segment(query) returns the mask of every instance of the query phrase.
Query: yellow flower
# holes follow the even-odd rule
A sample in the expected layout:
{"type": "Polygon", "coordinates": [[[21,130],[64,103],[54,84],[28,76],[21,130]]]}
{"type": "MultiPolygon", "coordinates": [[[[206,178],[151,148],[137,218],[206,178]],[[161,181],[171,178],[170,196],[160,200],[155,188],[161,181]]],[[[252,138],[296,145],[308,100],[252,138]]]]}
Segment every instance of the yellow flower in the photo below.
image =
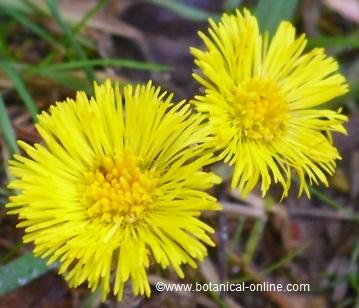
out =
{"type": "Polygon", "coordinates": [[[334,59],[325,55],[323,49],[317,48],[307,53],[303,53],[307,41],[304,34],[296,38],[295,28],[287,21],[282,21],[273,38],[269,39],[268,34],[260,35],[256,18],[245,9],[243,13],[237,11],[236,15],[224,15],[219,23],[209,20],[210,26],[207,34],[198,32],[206,47],[204,51],[194,48],[190,49],[201,72],[192,76],[206,89],[204,93],[195,97],[194,103],[199,112],[206,114],[211,129],[216,138],[217,149],[221,151],[219,158],[234,166],[232,181],[232,189],[237,188],[244,195],[250,192],[260,180],[262,193],[264,197],[272,182],[279,182],[283,188],[283,197],[287,195],[291,179],[291,170],[295,171],[300,181],[299,196],[304,190],[309,197],[308,184],[321,182],[327,185],[326,175],[334,172],[335,160],[340,158],[338,151],[332,144],[331,132],[346,132],[342,124],[346,121],[347,117],[335,111],[320,108],[323,103],[348,91],[344,76],[337,73],[338,65],[334,59]]]}
{"type": "Polygon", "coordinates": [[[16,178],[8,186],[21,192],[18,196],[13,196],[7,206],[12,214],[18,214],[21,221],[17,227],[25,227],[24,242],[35,242],[34,254],[48,259],[49,263],[60,261],[59,273],[63,273],[70,286],[76,287],[86,281],[93,292],[99,285],[104,300],[110,291],[110,274],[114,275],[113,293],[121,299],[125,282],[131,279],[133,293],[150,295],[150,288],[147,277],[147,268],[154,263],[159,263],[164,269],[171,265],[179,276],[184,277],[180,266],[186,263],[196,268],[195,259],[203,259],[207,252],[204,244],[215,245],[208,235],[214,231],[198,218],[202,210],[220,210],[215,198],[203,191],[221,180],[215,175],[201,170],[203,166],[213,161],[213,154],[205,147],[209,137],[208,127],[202,125],[203,115],[191,115],[190,105],[182,102],[175,105],[171,103],[172,95],[168,96],[152,86],[150,82],[145,86],[125,86],[123,98],[117,86],[113,88],[108,80],[104,85],[95,85],[95,98],[88,99],[85,93],[79,91],[75,100],[69,99],[50,108],[50,113],[43,112],[39,117],[36,127],[43,140],[43,144],[29,145],[23,142],[18,143],[29,157],[17,155],[10,161],[10,171],[16,178]]]}

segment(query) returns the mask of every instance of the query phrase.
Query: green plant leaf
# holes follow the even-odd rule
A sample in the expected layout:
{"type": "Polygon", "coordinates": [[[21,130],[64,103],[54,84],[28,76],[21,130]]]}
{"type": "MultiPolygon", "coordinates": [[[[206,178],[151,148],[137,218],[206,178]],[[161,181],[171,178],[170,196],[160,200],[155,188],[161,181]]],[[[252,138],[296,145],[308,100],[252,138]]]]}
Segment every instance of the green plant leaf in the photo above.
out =
{"type": "Polygon", "coordinates": [[[287,255],[276,262],[271,264],[271,265],[264,269],[259,272],[262,275],[267,274],[281,267],[286,265],[293,259],[298,256],[309,248],[313,243],[312,241],[308,241],[299,246],[298,248],[291,252],[287,255]]]}
{"type": "Polygon", "coordinates": [[[213,13],[202,10],[174,0],[146,0],[149,2],[167,9],[175,13],[184,18],[194,21],[205,21],[209,18],[215,19],[215,20],[219,19],[219,16],[213,13]]]}
{"type": "Polygon", "coordinates": [[[41,72],[53,72],[74,70],[83,68],[87,67],[100,66],[109,66],[109,65],[140,70],[159,71],[169,71],[170,67],[164,65],[152,63],[148,63],[130,60],[124,59],[90,59],[88,60],[83,60],[52,64],[47,64],[43,66],[34,66],[30,67],[23,72],[26,74],[35,74],[41,72]]]}
{"type": "Polygon", "coordinates": [[[81,31],[81,30],[93,16],[107,4],[109,0],[98,0],[93,7],[85,13],[82,19],[76,24],[74,26],[72,30],[73,33],[76,34],[81,31]]]}
{"type": "Polygon", "coordinates": [[[260,0],[255,10],[255,14],[258,19],[261,31],[267,31],[271,34],[275,33],[276,28],[282,20],[290,20],[298,4],[298,0],[277,0],[273,1],[267,0],[260,0]]]}
{"type": "Polygon", "coordinates": [[[0,267],[0,295],[4,294],[13,290],[28,283],[50,270],[50,267],[47,266],[45,261],[41,259],[36,257],[31,253],[26,253],[25,255],[21,256],[5,265],[0,267]]]}
{"type": "MultiPolygon", "coordinates": [[[[56,0],[47,0],[47,4],[51,14],[61,29],[68,43],[69,43],[76,55],[76,59],[79,60],[87,60],[87,58],[86,54],[82,48],[77,42],[74,35],[73,34],[70,27],[68,25],[63,19],[58,9],[58,1],[56,0]]],[[[85,67],[84,70],[87,79],[91,84],[95,79],[95,75],[91,67],[85,67]]]]}
{"type": "Polygon", "coordinates": [[[310,38],[309,42],[309,46],[314,46],[314,47],[318,46],[325,47],[342,47],[359,48],[359,33],[353,35],[339,36],[319,36],[311,38],[310,38]]]}
{"type": "Polygon", "coordinates": [[[10,1],[6,0],[0,0],[0,5],[1,7],[6,6],[12,9],[15,9],[22,12],[23,13],[29,13],[31,10],[32,9],[28,7],[27,2],[28,1],[18,0],[14,0],[10,1]]]}
{"type": "Polygon", "coordinates": [[[259,242],[262,236],[262,235],[266,222],[264,219],[258,219],[255,223],[252,229],[248,240],[246,244],[245,250],[242,254],[242,260],[243,264],[248,265],[251,263],[255,252],[258,247],[259,242]]]}
{"type": "Polygon", "coordinates": [[[19,151],[18,147],[16,143],[16,138],[15,133],[12,127],[11,122],[8,116],[2,96],[0,94],[0,131],[1,131],[6,144],[8,149],[11,156],[19,151]]]}
{"type": "Polygon", "coordinates": [[[10,6],[0,3],[0,6],[3,12],[11,17],[36,34],[45,41],[54,47],[59,49],[63,49],[63,47],[51,34],[46,31],[45,31],[43,27],[41,27],[32,21],[26,16],[24,12],[15,9],[10,6]]]}
{"type": "Polygon", "coordinates": [[[35,103],[34,102],[23,81],[16,71],[9,62],[5,61],[0,61],[0,69],[1,69],[6,73],[13,83],[18,93],[32,117],[34,121],[36,121],[36,117],[38,113],[38,110],[35,103]]]}
{"type": "Polygon", "coordinates": [[[84,91],[91,96],[92,92],[92,86],[89,86],[88,81],[82,77],[78,76],[73,73],[64,71],[65,72],[59,71],[39,71],[34,74],[30,74],[29,72],[29,76],[33,75],[34,76],[41,76],[45,78],[53,81],[57,83],[75,91],[84,91]]]}

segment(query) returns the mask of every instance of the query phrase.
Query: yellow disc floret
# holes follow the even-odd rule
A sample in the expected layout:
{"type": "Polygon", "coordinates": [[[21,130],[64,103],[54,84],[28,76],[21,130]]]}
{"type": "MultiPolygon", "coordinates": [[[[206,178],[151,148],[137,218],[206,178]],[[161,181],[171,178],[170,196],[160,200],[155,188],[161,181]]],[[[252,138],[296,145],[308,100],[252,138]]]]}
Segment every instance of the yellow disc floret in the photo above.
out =
{"type": "Polygon", "coordinates": [[[232,104],[233,104],[233,114],[237,125],[243,137],[264,142],[271,141],[276,137],[281,136],[284,132],[288,124],[289,115],[287,103],[278,86],[274,82],[265,79],[253,78],[235,88],[232,104]]]}
{"type": "Polygon", "coordinates": [[[89,171],[86,175],[86,179],[88,184],[85,191],[84,202],[87,207],[89,216],[93,219],[98,219],[108,223],[114,222],[118,223],[123,222],[133,223],[141,219],[145,212],[150,209],[153,202],[153,197],[152,193],[155,187],[156,180],[151,172],[147,171],[141,171],[139,165],[139,159],[134,155],[128,152],[124,152],[122,156],[113,158],[106,156],[102,159],[100,166],[94,171],[89,171]]]}

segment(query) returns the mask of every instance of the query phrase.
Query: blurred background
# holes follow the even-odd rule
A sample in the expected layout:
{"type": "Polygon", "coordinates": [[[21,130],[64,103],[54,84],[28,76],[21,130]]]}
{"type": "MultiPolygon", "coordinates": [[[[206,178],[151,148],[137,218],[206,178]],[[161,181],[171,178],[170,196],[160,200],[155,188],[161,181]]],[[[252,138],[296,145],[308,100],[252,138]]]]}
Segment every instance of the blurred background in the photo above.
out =
{"type": "MultiPolygon", "coordinates": [[[[0,307],[268,307],[359,307],[359,70],[359,0],[262,0],[257,8],[258,1],[224,0],[211,1],[207,0],[86,0],[70,1],[0,0],[0,307]],[[185,280],[179,280],[171,270],[163,271],[155,267],[150,269],[150,281],[153,287],[157,281],[189,283],[206,282],[305,283],[310,285],[310,292],[232,292],[221,294],[213,292],[184,292],[160,293],[153,289],[151,298],[134,298],[129,293],[121,304],[112,298],[101,304],[99,291],[91,294],[85,286],[70,290],[55,268],[50,268],[31,254],[32,245],[23,245],[21,239],[23,231],[15,228],[17,217],[6,216],[4,207],[11,192],[5,187],[8,180],[7,161],[18,149],[15,140],[20,139],[32,144],[40,140],[34,128],[37,113],[58,101],[74,96],[76,90],[85,90],[90,96],[93,79],[100,81],[108,78],[125,83],[144,82],[150,79],[167,90],[174,91],[177,99],[191,99],[200,86],[190,77],[195,65],[188,46],[202,46],[196,31],[206,29],[209,16],[217,21],[222,12],[232,12],[240,6],[253,9],[267,28],[272,31],[281,19],[291,19],[300,33],[305,32],[309,38],[309,48],[322,47],[340,62],[340,70],[346,77],[350,86],[349,94],[330,103],[331,108],[342,106],[349,119],[347,124],[348,136],[334,135],[334,141],[343,156],[328,188],[322,187],[311,188],[311,201],[305,197],[297,198],[295,182],[290,197],[279,203],[280,190],[275,187],[264,201],[257,192],[244,199],[229,190],[225,184],[213,191],[223,205],[224,211],[220,214],[204,214],[204,218],[218,231],[214,236],[217,246],[210,249],[208,258],[195,270],[185,267],[185,280]]],[[[213,170],[228,179],[232,170],[222,165],[214,165],[213,170]]]]}

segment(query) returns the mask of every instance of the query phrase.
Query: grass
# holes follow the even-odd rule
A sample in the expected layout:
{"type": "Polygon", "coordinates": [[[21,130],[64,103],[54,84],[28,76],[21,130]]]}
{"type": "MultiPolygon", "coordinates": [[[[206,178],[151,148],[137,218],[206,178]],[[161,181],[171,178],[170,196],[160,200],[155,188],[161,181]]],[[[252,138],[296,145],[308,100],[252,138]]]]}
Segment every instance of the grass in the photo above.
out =
{"type": "MultiPolygon", "coordinates": [[[[287,265],[298,256],[301,254],[310,247],[313,243],[311,242],[306,242],[298,248],[294,250],[295,251],[289,253],[285,256],[277,261],[273,263],[269,266],[263,269],[258,271],[257,275],[263,275],[268,274],[278,269],[287,265]]],[[[252,279],[251,278],[251,277],[245,275],[241,277],[230,281],[232,283],[237,283],[246,282],[252,279]]]]}
{"type": "MultiPolygon", "coordinates": [[[[18,146],[17,146],[16,142],[16,138],[14,130],[12,126],[6,110],[5,104],[1,95],[0,96],[0,130],[4,139],[10,155],[12,155],[19,152],[18,146]]],[[[0,190],[1,194],[2,190],[0,190]]]]}
{"type": "MultiPolygon", "coordinates": [[[[102,67],[115,66],[139,70],[155,71],[159,72],[168,71],[170,68],[160,64],[141,62],[129,59],[106,59],[89,57],[89,52],[92,47],[92,42],[85,38],[78,36],[89,20],[109,1],[105,0],[98,1],[89,11],[84,14],[83,18],[73,25],[69,25],[62,17],[56,0],[47,0],[47,7],[39,7],[33,2],[29,0],[22,2],[15,1],[10,3],[5,1],[0,1],[1,14],[4,14],[8,19],[8,23],[20,25],[33,33],[44,42],[47,43],[50,50],[47,56],[39,64],[31,64],[19,62],[7,49],[6,43],[7,33],[5,32],[1,33],[2,39],[0,42],[0,51],[3,55],[3,60],[0,60],[0,68],[8,76],[33,120],[35,123],[38,109],[27,87],[24,82],[24,77],[29,78],[40,77],[54,81],[71,89],[80,89],[85,90],[90,94],[93,81],[96,80],[95,67],[102,67]],[[50,16],[57,24],[62,32],[58,38],[49,30],[36,22],[32,21],[31,16],[37,16],[43,18],[50,16]],[[85,80],[74,74],[74,71],[84,71],[86,79],[85,80]],[[56,61],[60,57],[62,61],[56,61]]],[[[14,27],[7,28],[3,28],[9,31],[14,27]]]]}
{"type": "Polygon", "coordinates": [[[85,13],[83,18],[76,24],[72,27],[72,31],[74,35],[78,34],[81,30],[81,29],[85,27],[88,21],[99,11],[110,1],[108,0],[98,0],[93,7],[85,13]]]}
{"type": "Polygon", "coordinates": [[[58,72],[65,71],[82,69],[87,68],[92,68],[95,66],[107,67],[108,66],[118,67],[129,68],[137,70],[145,70],[161,72],[168,71],[171,69],[167,66],[153,63],[142,63],[138,61],[134,61],[125,59],[88,59],[86,60],[82,60],[72,61],[64,63],[57,63],[46,65],[32,66],[27,68],[24,72],[25,74],[34,75],[44,72],[58,72]]]}
{"type": "Polygon", "coordinates": [[[164,8],[173,12],[182,17],[190,20],[195,22],[206,21],[210,18],[217,20],[221,17],[220,16],[216,14],[208,12],[186,4],[182,2],[174,0],[146,0],[149,2],[156,5],[164,8]]]}
{"type": "Polygon", "coordinates": [[[359,48],[359,42],[358,35],[359,37],[359,32],[357,33],[348,35],[340,36],[324,36],[324,35],[311,38],[309,41],[309,46],[312,47],[328,47],[355,48],[359,48]]]}
{"type": "Polygon", "coordinates": [[[263,219],[258,219],[254,224],[254,225],[249,236],[249,238],[246,244],[246,246],[242,255],[242,263],[245,265],[249,265],[252,261],[255,252],[259,244],[259,242],[262,236],[262,233],[264,229],[266,223],[263,219]]]}
{"type": "Polygon", "coordinates": [[[36,117],[38,113],[38,109],[21,77],[14,68],[8,61],[0,61],[0,69],[2,69],[8,76],[12,82],[19,95],[34,121],[36,121],[36,117]]]}
{"type": "Polygon", "coordinates": [[[11,6],[3,5],[1,8],[5,14],[12,18],[19,23],[23,25],[23,26],[31,31],[44,41],[54,48],[62,50],[64,50],[64,48],[56,39],[52,34],[36,23],[34,22],[24,14],[13,8],[11,6]]]}
{"type": "MultiPolygon", "coordinates": [[[[72,24],[68,23],[60,11],[56,0],[47,0],[44,5],[40,6],[29,0],[21,1],[17,0],[11,1],[0,0],[0,15],[5,18],[0,21],[2,28],[0,35],[0,68],[5,74],[29,113],[35,122],[39,110],[25,81],[40,77],[46,80],[53,81],[73,90],[84,89],[90,93],[93,80],[97,79],[96,73],[99,68],[116,67],[157,72],[165,72],[172,69],[161,64],[135,61],[131,59],[107,59],[99,58],[94,41],[81,33],[91,18],[107,4],[109,0],[98,0],[83,16],[78,22],[72,24]],[[27,63],[12,52],[6,41],[20,29],[25,30],[32,33],[35,37],[34,41],[39,40],[47,45],[48,52],[39,63],[27,63]],[[43,25],[50,20],[60,28],[60,34],[43,25]]],[[[258,219],[253,225],[248,238],[244,238],[246,218],[240,217],[229,242],[229,254],[235,254],[237,247],[244,243],[241,260],[245,266],[251,266],[263,239],[263,233],[266,222],[258,219]]],[[[210,12],[173,0],[146,0],[148,2],[171,11],[180,16],[195,23],[207,21],[208,17],[219,20],[220,14],[210,12]]],[[[275,7],[282,6],[281,8],[270,8],[276,14],[268,14],[268,0],[261,0],[257,12],[261,19],[261,26],[271,32],[281,19],[290,17],[295,10],[296,0],[286,1],[282,0],[275,3],[275,7]]],[[[16,141],[16,135],[7,112],[5,101],[8,97],[5,92],[0,94],[0,131],[5,143],[7,152],[11,155],[19,151],[16,141]]],[[[348,35],[334,36],[320,36],[310,39],[309,44],[315,46],[349,48],[359,48],[357,33],[348,35]]],[[[258,274],[268,274],[287,265],[298,256],[311,246],[314,242],[308,242],[267,267],[258,270],[258,274]]],[[[350,261],[351,275],[345,277],[354,290],[358,289],[357,265],[359,257],[359,246],[357,242],[350,253],[350,261]]],[[[345,207],[320,190],[311,187],[311,192],[313,196],[337,211],[346,211],[345,207]]],[[[0,258],[0,262],[6,262],[19,252],[20,244],[16,244],[0,258]]],[[[226,0],[223,5],[225,10],[232,11],[240,4],[241,0],[226,0]]],[[[5,204],[8,193],[6,189],[0,187],[0,205],[5,204]]],[[[214,293],[209,295],[221,306],[227,306],[218,294],[214,293]]],[[[98,301],[98,294],[94,293],[85,304],[89,306],[98,301]]],[[[36,270],[37,260],[27,255],[27,262],[36,270]]],[[[351,92],[359,98],[359,85],[356,81],[351,92]]],[[[42,263],[38,263],[40,272],[48,270],[42,263]]],[[[247,281],[249,277],[241,277],[234,282],[247,281]]],[[[354,303],[355,299],[349,299],[349,303],[354,303]]],[[[332,284],[337,283],[343,281],[339,279],[332,284]]]]}
{"type": "MultiPolygon", "coordinates": [[[[87,60],[86,54],[82,48],[77,42],[71,28],[67,24],[63,19],[58,9],[58,4],[57,0],[47,0],[47,4],[51,14],[58,25],[62,31],[66,42],[70,45],[74,52],[77,60],[82,61],[87,60]]],[[[88,67],[84,67],[84,71],[87,79],[90,83],[96,79],[95,74],[92,68],[87,66],[88,67]]]]}

